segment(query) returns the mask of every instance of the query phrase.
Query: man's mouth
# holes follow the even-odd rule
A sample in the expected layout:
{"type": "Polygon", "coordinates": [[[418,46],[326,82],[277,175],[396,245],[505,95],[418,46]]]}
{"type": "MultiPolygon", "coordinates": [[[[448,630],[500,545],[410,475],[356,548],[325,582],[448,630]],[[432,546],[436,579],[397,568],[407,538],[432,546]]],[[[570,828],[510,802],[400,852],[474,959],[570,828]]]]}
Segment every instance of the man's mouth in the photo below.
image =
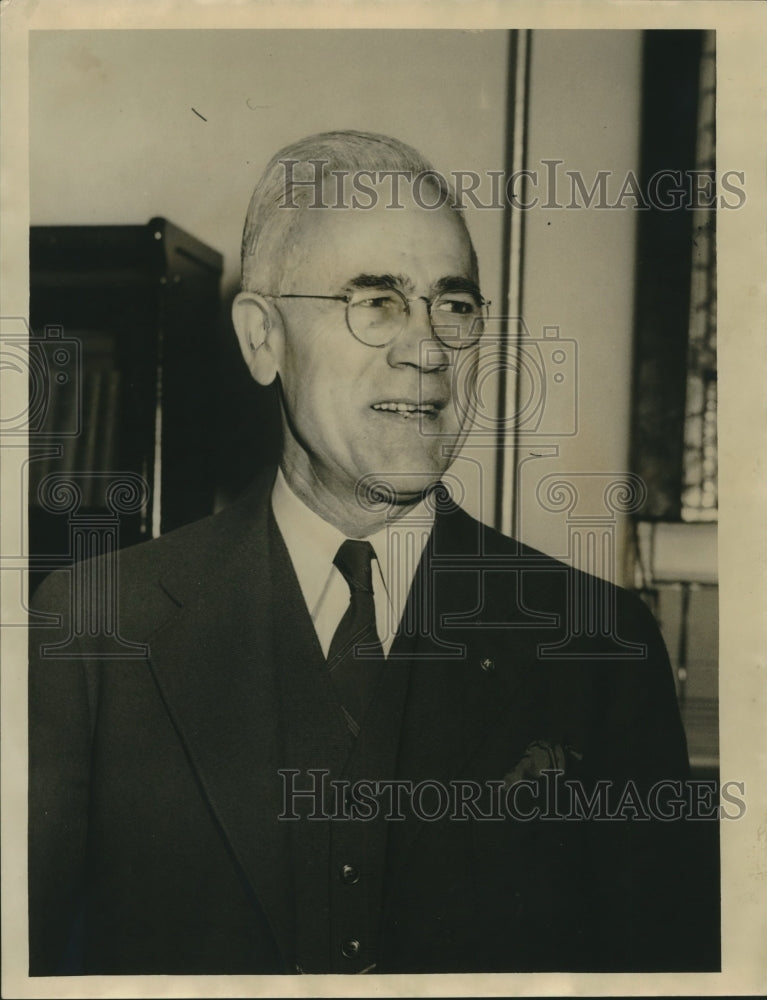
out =
{"type": "Polygon", "coordinates": [[[392,400],[374,403],[371,408],[376,411],[393,413],[406,418],[417,416],[432,418],[436,417],[445,404],[435,401],[416,402],[392,400]]]}

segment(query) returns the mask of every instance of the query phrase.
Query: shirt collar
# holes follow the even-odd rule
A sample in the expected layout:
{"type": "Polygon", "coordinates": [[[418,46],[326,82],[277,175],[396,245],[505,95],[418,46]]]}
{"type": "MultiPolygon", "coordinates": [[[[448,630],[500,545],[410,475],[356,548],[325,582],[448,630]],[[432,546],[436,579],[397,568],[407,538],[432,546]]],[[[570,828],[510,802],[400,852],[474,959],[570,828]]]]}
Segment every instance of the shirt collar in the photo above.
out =
{"type": "MultiPolygon", "coordinates": [[[[278,469],[271,497],[274,516],[291,558],[306,604],[310,611],[316,607],[326,585],[337,551],[347,536],[309,508],[290,488],[281,469],[278,469]]],[[[434,514],[432,507],[422,500],[405,514],[366,539],[373,546],[387,592],[391,597],[403,588],[408,591],[433,524],[434,514]],[[394,555],[404,551],[405,546],[409,546],[411,558],[405,560],[394,555]],[[407,574],[407,579],[395,580],[396,574],[407,574]]]]}

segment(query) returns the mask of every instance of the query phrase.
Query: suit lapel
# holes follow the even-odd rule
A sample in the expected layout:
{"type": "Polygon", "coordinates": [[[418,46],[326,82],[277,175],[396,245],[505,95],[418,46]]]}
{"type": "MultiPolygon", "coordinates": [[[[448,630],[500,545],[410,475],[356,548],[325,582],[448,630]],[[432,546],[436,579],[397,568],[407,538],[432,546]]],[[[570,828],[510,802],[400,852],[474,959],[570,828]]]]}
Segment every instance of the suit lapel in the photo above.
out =
{"type": "Polygon", "coordinates": [[[293,911],[286,825],[277,819],[283,807],[279,769],[283,756],[278,693],[270,627],[270,554],[267,528],[268,490],[239,504],[216,539],[215,551],[205,566],[188,567],[183,577],[164,580],[162,585],[180,606],[177,616],[150,639],[150,661],[158,685],[210,807],[238,863],[267,918],[288,968],[293,968],[293,911]]]}
{"type": "MultiPolygon", "coordinates": [[[[506,544],[500,552],[486,552],[484,528],[458,508],[438,516],[410,598],[418,600],[417,588],[433,592],[433,608],[427,621],[421,620],[413,656],[408,704],[397,775],[414,783],[435,780],[447,783],[465,778],[477,780],[502,779],[537,732],[541,703],[541,675],[537,661],[537,645],[551,638],[555,619],[526,608],[521,598],[520,582],[525,562],[506,544]],[[508,749],[495,762],[492,748],[496,742],[508,749]]],[[[392,864],[397,868],[416,836],[429,824],[413,819],[392,829],[392,864]]]]}
{"type": "Polygon", "coordinates": [[[519,574],[519,561],[509,556],[497,558],[485,551],[483,527],[458,508],[438,516],[410,598],[418,602],[418,593],[431,593],[427,619],[421,618],[414,654],[402,764],[415,778],[458,778],[496,722],[513,727],[525,705],[524,693],[535,673],[535,656],[542,629],[550,625],[552,620],[528,611],[515,598],[519,574]],[[490,593],[502,589],[504,601],[491,600],[490,593]],[[509,643],[509,630],[514,629],[514,641],[509,643]]]}

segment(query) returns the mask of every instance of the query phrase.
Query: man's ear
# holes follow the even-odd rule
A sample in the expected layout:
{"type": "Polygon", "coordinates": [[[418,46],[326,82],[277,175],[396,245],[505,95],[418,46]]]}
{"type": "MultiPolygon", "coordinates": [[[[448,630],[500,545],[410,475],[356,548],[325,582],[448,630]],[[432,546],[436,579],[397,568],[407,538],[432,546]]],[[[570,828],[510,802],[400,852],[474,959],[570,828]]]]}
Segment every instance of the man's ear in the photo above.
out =
{"type": "Polygon", "coordinates": [[[232,318],[243,357],[253,378],[262,385],[266,386],[272,383],[279,371],[279,352],[282,335],[282,323],[278,312],[264,297],[255,292],[243,291],[236,295],[232,305],[232,318]]]}

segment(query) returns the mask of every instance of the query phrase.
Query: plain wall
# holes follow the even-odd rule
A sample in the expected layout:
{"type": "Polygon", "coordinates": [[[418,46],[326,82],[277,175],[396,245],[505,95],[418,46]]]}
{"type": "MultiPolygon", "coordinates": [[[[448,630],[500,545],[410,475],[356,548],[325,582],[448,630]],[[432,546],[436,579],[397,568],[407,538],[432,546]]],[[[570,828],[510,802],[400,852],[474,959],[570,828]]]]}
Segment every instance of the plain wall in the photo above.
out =
{"type": "MultiPolygon", "coordinates": [[[[164,215],[225,255],[224,285],[237,280],[239,244],[245,211],[253,187],[268,159],[281,145],[307,134],[334,128],[355,128],[392,134],[418,147],[441,170],[502,168],[507,39],[505,31],[120,31],[47,32],[33,34],[30,56],[31,94],[31,208],[33,224],[142,223],[155,214],[164,215]]],[[[496,211],[471,220],[473,234],[490,288],[496,293],[501,219],[496,211]]]]}
{"type": "MultiPolygon", "coordinates": [[[[533,339],[542,337],[544,327],[557,326],[567,355],[563,371],[574,390],[574,415],[569,410],[572,398],[551,380],[555,372],[550,351],[545,354],[550,429],[569,432],[525,437],[519,454],[518,532],[527,542],[556,556],[569,554],[568,523],[565,513],[545,510],[537,495],[538,484],[545,476],[594,473],[571,479],[580,495],[573,516],[613,517],[601,502],[605,486],[628,471],[636,227],[639,215],[628,198],[624,209],[544,208],[547,199],[567,206],[571,201],[567,170],[580,172],[589,189],[599,171],[610,171],[607,201],[615,202],[627,172],[639,174],[641,83],[641,31],[536,31],[531,40],[527,169],[538,170],[539,184],[527,200],[537,193],[541,204],[525,213],[522,315],[533,339]],[[549,169],[543,160],[559,160],[556,189],[544,181],[549,169]]],[[[622,582],[624,518],[614,519],[617,545],[614,566],[589,567],[622,582]]]]}

